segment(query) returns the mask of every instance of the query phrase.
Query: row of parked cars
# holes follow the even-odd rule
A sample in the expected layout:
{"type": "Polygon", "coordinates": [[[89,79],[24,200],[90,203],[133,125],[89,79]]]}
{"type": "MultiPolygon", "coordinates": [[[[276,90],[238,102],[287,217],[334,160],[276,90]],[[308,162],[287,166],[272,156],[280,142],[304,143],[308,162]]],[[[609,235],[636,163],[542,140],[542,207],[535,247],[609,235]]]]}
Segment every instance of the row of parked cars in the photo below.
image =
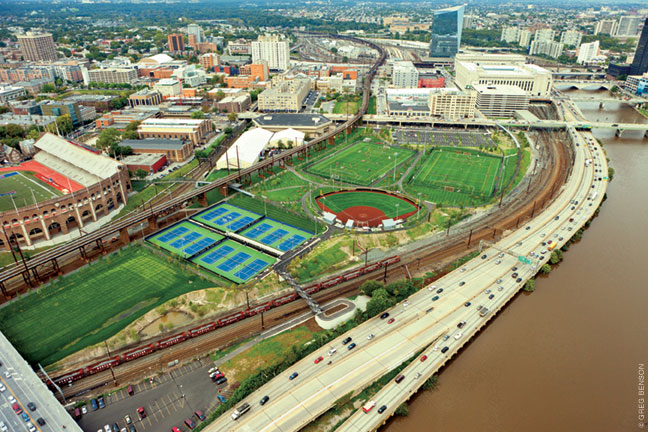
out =
{"type": "MultiPolygon", "coordinates": [[[[25,422],[25,424],[29,432],[36,432],[37,430],[36,426],[32,422],[32,418],[29,413],[27,413],[12,394],[7,395],[8,401],[16,415],[20,416],[25,422]]],[[[27,407],[31,413],[35,412],[37,408],[34,402],[28,402],[27,407]]],[[[0,421],[0,432],[8,432],[8,426],[2,421],[0,421]]],[[[13,375],[9,370],[5,370],[3,375],[7,380],[11,379],[13,375]]],[[[44,426],[46,423],[42,417],[38,417],[36,421],[40,426],[44,426]]],[[[0,382],[0,393],[3,393],[7,390],[4,384],[0,382]]],[[[2,367],[4,363],[0,362],[0,367],[2,367]]]]}

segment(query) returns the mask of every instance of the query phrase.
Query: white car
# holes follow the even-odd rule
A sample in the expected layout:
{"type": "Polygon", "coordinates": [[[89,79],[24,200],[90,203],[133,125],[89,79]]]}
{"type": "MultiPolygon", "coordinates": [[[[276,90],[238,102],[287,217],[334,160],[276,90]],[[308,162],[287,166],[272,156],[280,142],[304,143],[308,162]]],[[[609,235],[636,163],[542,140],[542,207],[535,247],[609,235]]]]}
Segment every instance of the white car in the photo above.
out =
{"type": "Polygon", "coordinates": [[[104,428],[105,432],[112,432],[111,427],[109,425],[105,425],[104,428]]]}
{"type": "Polygon", "coordinates": [[[5,378],[11,378],[12,375],[11,374],[9,371],[5,371],[4,374],[5,378]]]}
{"type": "Polygon", "coordinates": [[[4,392],[6,389],[6,388],[1,382],[0,384],[0,392],[4,392]]]}
{"type": "Polygon", "coordinates": [[[88,409],[87,406],[83,405],[81,408],[81,411],[83,415],[87,414],[88,413],[88,409]]]}
{"type": "Polygon", "coordinates": [[[462,267],[460,271],[463,272],[465,272],[467,270],[466,267],[462,267]]]}
{"type": "Polygon", "coordinates": [[[9,395],[8,398],[9,402],[12,404],[16,403],[16,400],[14,396],[13,395],[9,395]]]}
{"type": "Polygon", "coordinates": [[[0,431],[3,432],[7,432],[8,430],[8,429],[4,422],[0,421],[0,431]]]}
{"type": "Polygon", "coordinates": [[[374,338],[374,334],[369,334],[367,338],[368,340],[372,340],[370,339],[374,338]]]}
{"type": "Polygon", "coordinates": [[[459,333],[455,334],[454,338],[458,340],[462,335],[462,333],[461,332],[457,332],[459,333]]]}
{"type": "Polygon", "coordinates": [[[36,432],[37,430],[34,425],[30,422],[27,422],[26,425],[29,431],[30,432],[36,432]]]}
{"type": "Polygon", "coordinates": [[[433,291],[437,289],[437,286],[435,285],[431,285],[433,286],[428,287],[428,291],[433,291]]]}
{"type": "Polygon", "coordinates": [[[434,346],[433,351],[438,351],[440,347],[440,345],[435,345],[435,348],[434,346]]]}
{"type": "Polygon", "coordinates": [[[499,258],[498,261],[497,259],[495,263],[496,265],[501,263],[502,262],[499,258]]]}

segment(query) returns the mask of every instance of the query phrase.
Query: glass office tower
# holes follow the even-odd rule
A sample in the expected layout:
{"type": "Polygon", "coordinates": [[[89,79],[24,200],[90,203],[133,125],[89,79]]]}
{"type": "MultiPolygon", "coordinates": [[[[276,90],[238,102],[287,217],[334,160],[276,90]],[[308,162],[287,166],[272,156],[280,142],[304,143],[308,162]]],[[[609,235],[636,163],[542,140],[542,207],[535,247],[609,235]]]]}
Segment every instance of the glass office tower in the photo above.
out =
{"type": "Polygon", "coordinates": [[[648,71],[648,19],[646,19],[635,53],[634,59],[629,72],[630,75],[640,75],[648,71]]]}
{"type": "Polygon", "coordinates": [[[456,7],[434,11],[434,19],[431,29],[430,52],[430,57],[438,57],[453,58],[459,50],[460,43],[463,25],[464,5],[456,7]]]}

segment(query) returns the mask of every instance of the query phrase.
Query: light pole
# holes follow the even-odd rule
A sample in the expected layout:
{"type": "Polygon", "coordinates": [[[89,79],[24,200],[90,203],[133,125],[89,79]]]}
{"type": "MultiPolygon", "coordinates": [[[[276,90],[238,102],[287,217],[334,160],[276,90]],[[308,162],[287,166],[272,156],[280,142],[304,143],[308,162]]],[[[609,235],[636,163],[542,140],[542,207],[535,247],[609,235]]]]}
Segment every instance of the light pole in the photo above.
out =
{"type": "Polygon", "coordinates": [[[398,153],[396,151],[394,154],[394,163],[393,178],[393,182],[395,182],[395,178],[396,162],[398,153]]]}
{"type": "Polygon", "coordinates": [[[264,204],[264,216],[267,216],[267,212],[266,203],[267,197],[263,195],[262,196],[264,204]]]}

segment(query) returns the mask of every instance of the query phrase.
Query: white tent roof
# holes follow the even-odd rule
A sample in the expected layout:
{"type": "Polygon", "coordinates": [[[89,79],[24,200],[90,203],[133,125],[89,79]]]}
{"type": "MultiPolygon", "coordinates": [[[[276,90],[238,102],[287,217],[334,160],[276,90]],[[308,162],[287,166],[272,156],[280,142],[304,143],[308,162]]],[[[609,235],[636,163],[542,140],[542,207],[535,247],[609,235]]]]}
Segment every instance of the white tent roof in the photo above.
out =
{"type": "Polygon", "coordinates": [[[173,62],[173,58],[165,54],[158,54],[153,56],[143,59],[146,63],[153,61],[159,64],[164,64],[173,62]]]}
{"type": "Polygon", "coordinates": [[[256,162],[261,152],[269,143],[273,133],[261,128],[256,128],[247,131],[238,139],[218,161],[217,166],[225,165],[228,159],[230,167],[236,167],[237,163],[237,148],[238,150],[238,157],[243,167],[244,163],[248,166],[256,162]]]}
{"type": "Polygon", "coordinates": [[[288,129],[285,129],[275,133],[272,137],[271,142],[278,141],[284,139],[292,141],[297,141],[295,142],[304,141],[305,133],[296,130],[291,128],[288,129]]]}

